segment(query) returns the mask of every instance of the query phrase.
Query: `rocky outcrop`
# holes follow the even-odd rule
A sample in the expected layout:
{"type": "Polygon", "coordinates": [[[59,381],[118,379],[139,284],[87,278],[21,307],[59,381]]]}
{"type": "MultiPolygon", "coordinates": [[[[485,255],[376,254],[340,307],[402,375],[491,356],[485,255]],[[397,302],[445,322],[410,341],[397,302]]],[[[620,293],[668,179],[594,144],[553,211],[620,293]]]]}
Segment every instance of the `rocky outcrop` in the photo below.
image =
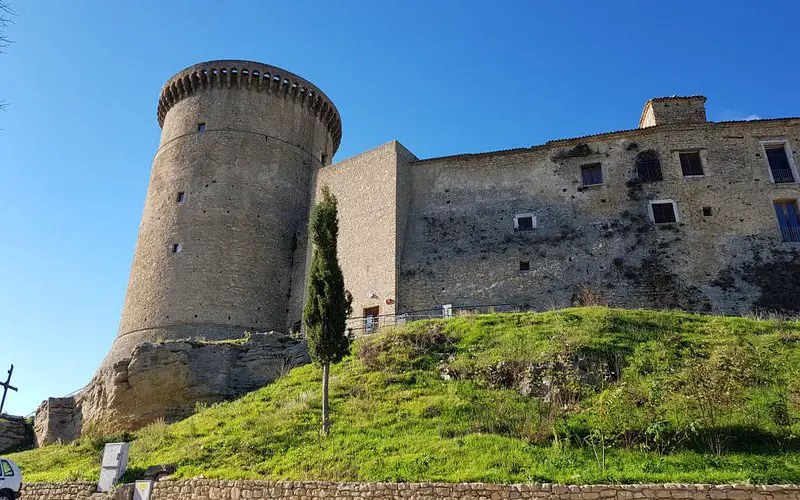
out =
{"type": "Polygon", "coordinates": [[[0,414],[0,454],[27,449],[33,446],[33,432],[31,427],[24,417],[4,414],[0,414]]]}
{"type": "Polygon", "coordinates": [[[79,436],[82,422],[82,416],[79,411],[74,397],[66,397],[62,398],[50,398],[44,402],[37,408],[34,421],[34,428],[36,439],[36,446],[40,447],[57,442],[71,442],[79,436]]]}
{"type": "MultiPolygon", "coordinates": [[[[37,440],[40,445],[59,440],[66,442],[73,440],[83,432],[104,433],[134,430],[160,419],[170,422],[190,416],[198,404],[207,404],[235,398],[268,384],[291,369],[310,362],[306,342],[276,333],[250,334],[242,339],[213,342],[190,340],[144,343],[134,349],[131,356],[99,370],[86,388],[74,398],[74,412],[71,422],[77,424],[77,433],[67,422],[68,411],[59,412],[62,418],[54,417],[53,399],[45,402],[37,413],[36,424],[37,440]]],[[[66,409],[66,404],[58,407],[66,409]]]]}

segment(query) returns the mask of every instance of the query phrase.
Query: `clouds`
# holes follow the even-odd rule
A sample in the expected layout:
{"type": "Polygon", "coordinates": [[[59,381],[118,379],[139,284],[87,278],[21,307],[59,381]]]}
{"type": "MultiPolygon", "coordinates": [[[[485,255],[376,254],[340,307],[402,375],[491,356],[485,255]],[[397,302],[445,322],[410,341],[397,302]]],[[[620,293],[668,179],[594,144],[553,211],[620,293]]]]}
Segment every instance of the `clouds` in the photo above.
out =
{"type": "Polygon", "coordinates": [[[750,113],[749,114],[736,110],[725,109],[718,113],[711,112],[710,114],[714,121],[746,121],[761,120],[762,116],[758,114],[750,113]]]}

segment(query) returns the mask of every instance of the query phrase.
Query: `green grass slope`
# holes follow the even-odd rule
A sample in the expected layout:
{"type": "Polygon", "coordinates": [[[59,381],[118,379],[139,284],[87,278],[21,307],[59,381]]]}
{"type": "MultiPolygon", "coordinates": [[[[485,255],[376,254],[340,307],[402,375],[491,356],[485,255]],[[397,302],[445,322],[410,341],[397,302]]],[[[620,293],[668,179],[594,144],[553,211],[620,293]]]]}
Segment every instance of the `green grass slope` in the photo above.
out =
{"type": "MultiPolygon", "coordinates": [[[[800,483],[800,324],[662,312],[583,308],[541,313],[493,314],[415,323],[356,342],[353,355],[332,369],[332,428],[329,438],[320,436],[320,370],[312,366],[300,367],[271,385],[232,402],[199,409],[193,417],[171,425],[156,423],[134,433],[128,475],[134,477],[150,464],[176,463],[179,477],[352,480],[371,481],[447,481],[599,483],[604,482],[709,482],[800,483]]],[[[102,445],[113,437],[83,437],[79,442],[13,454],[29,481],[97,479],[102,445]]]]}

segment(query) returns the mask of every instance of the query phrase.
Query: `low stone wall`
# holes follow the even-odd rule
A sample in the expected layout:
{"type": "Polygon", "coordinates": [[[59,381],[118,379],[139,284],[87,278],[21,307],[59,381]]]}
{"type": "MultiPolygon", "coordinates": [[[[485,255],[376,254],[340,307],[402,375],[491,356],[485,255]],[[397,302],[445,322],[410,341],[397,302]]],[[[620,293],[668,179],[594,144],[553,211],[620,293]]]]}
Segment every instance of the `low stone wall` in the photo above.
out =
{"type": "Polygon", "coordinates": [[[509,500],[543,498],[558,500],[623,500],[646,499],[715,500],[800,500],[800,485],[705,485],[699,484],[607,485],[570,486],[547,484],[501,485],[476,483],[464,484],[421,483],[350,483],[316,482],[226,481],[199,479],[180,481],[165,480],[155,483],[151,500],[203,500],[282,499],[297,500],[354,498],[359,499],[392,500],[410,499],[429,500],[459,499],[468,500],[509,500]]]}
{"type": "Polygon", "coordinates": [[[23,484],[22,491],[21,500],[82,500],[87,499],[96,491],[96,484],[83,482],[67,483],[27,483],[23,484]]]}

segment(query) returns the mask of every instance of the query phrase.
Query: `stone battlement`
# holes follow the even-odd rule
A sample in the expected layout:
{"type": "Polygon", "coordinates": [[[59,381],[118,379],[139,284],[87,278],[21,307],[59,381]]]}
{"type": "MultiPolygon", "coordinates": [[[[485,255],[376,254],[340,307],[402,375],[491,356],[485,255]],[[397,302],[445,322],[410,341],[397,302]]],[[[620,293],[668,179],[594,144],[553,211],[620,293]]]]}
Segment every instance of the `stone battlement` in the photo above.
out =
{"type": "Polygon", "coordinates": [[[166,115],[173,105],[186,97],[205,90],[235,88],[267,93],[292,100],[308,108],[327,126],[334,142],[334,152],[338,149],[342,134],[341,118],[338,111],[330,99],[314,85],[299,76],[277,67],[251,61],[233,60],[216,60],[194,65],[181,71],[169,79],[162,89],[157,110],[159,125],[163,126],[166,115]]]}

